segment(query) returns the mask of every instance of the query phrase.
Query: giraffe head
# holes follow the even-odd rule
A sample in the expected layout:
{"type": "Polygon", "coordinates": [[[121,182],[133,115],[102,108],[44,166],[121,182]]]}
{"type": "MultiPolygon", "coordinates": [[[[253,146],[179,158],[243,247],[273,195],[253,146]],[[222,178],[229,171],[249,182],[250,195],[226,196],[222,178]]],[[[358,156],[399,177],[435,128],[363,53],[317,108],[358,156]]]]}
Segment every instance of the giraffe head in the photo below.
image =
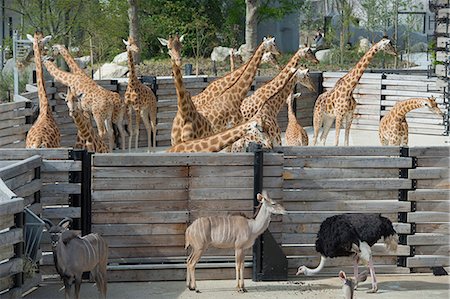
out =
{"type": "Polygon", "coordinates": [[[241,55],[240,51],[233,48],[232,47],[229,51],[229,55],[234,58],[234,60],[238,63],[242,63],[243,61],[242,55],[241,55]]]}
{"type": "Polygon", "coordinates": [[[137,45],[136,42],[133,37],[130,36],[127,41],[123,39],[123,42],[126,46],[127,51],[131,51],[132,53],[136,53],[140,50],[139,49],[137,45]]]}
{"type": "Polygon", "coordinates": [[[288,97],[286,98],[286,102],[288,106],[291,106],[294,100],[302,95],[300,94],[302,93],[290,93],[288,97]]]}
{"type": "Polygon", "coordinates": [[[262,57],[261,62],[261,63],[265,63],[270,64],[274,66],[279,70],[283,69],[282,68],[278,62],[275,56],[270,52],[265,52],[262,57]]]}
{"type": "Polygon", "coordinates": [[[436,98],[432,96],[426,99],[424,99],[423,103],[424,107],[426,107],[432,112],[442,117],[444,116],[444,113],[441,111],[437,105],[436,98]]]}
{"type": "Polygon", "coordinates": [[[33,44],[33,45],[37,45],[40,51],[43,51],[44,47],[45,46],[47,42],[51,40],[52,36],[50,35],[44,37],[42,32],[41,31],[37,31],[34,33],[34,37],[29,34],[27,34],[27,38],[34,43],[33,44]]]}
{"type": "Polygon", "coordinates": [[[388,54],[396,56],[397,54],[396,50],[395,49],[390,40],[386,38],[383,38],[375,45],[379,51],[382,50],[388,54]]]}
{"type": "Polygon", "coordinates": [[[69,116],[73,117],[73,112],[77,110],[78,108],[79,103],[79,99],[72,90],[69,89],[71,88],[68,88],[67,93],[62,92],[58,93],[59,97],[65,100],[69,110],[69,116]]]}
{"type": "Polygon", "coordinates": [[[269,52],[275,55],[280,55],[280,52],[275,42],[275,37],[265,37],[264,36],[263,41],[264,52],[269,52]]]}
{"type": "Polygon", "coordinates": [[[311,78],[310,76],[309,69],[306,69],[302,67],[300,67],[296,72],[294,75],[297,82],[298,83],[304,86],[309,90],[313,92],[317,91],[316,90],[314,83],[311,78]]]}
{"type": "Polygon", "coordinates": [[[65,45],[58,44],[54,44],[52,47],[52,52],[53,56],[59,55],[61,53],[66,50],[64,46],[65,45]]]}
{"type": "Polygon", "coordinates": [[[318,64],[319,62],[319,60],[318,60],[310,47],[300,47],[298,51],[297,51],[295,55],[300,55],[298,56],[302,57],[308,61],[313,62],[311,63],[318,64]]]}
{"type": "Polygon", "coordinates": [[[168,40],[163,38],[158,38],[158,39],[163,46],[167,46],[168,50],[168,53],[171,58],[177,65],[177,66],[181,67],[182,63],[181,53],[182,43],[184,39],[184,35],[180,36],[179,37],[178,34],[174,36],[170,36],[168,40]]]}

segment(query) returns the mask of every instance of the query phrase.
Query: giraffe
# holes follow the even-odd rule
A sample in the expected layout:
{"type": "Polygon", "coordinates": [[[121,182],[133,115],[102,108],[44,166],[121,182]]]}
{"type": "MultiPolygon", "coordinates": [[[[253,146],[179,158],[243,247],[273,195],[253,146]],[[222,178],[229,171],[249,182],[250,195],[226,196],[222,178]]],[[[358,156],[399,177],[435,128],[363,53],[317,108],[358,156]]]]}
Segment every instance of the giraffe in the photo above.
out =
{"type": "Polygon", "coordinates": [[[254,130],[256,131],[249,132],[246,134],[241,138],[234,142],[231,147],[231,152],[246,152],[250,144],[251,143],[261,144],[262,148],[268,149],[272,149],[273,145],[271,140],[268,134],[259,130],[254,130]]]}
{"type": "Polygon", "coordinates": [[[72,89],[76,96],[81,96],[81,108],[85,116],[89,118],[89,112],[91,112],[96,123],[100,138],[104,138],[105,134],[108,133],[109,147],[111,152],[114,147],[114,134],[112,126],[113,123],[117,125],[121,138],[121,143],[122,149],[125,149],[125,138],[126,134],[123,125],[123,119],[125,112],[125,106],[119,94],[105,89],[86,76],[63,71],[61,70],[52,62],[50,57],[44,57],[43,63],[50,74],[58,81],[72,89]]]}
{"type": "Polygon", "coordinates": [[[86,149],[91,152],[102,153],[106,153],[110,152],[109,148],[104,141],[100,138],[95,130],[92,125],[90,118],[86,117],[83,113],[81,109],[81,105],[74,92],[68,87],[67,93],[59,93],[59,96],[64,99],[69,109],[69,114],[73,119],[77,127],[77,142],[75,148],[79,148],[86,149]]]}
{"type": "Polygon", "coordinates": [[[257,49],[250,60],[245,65],[246,67],[239,80],[218,97],[210,99],[210,101],[201,107],[197,106],[200,113],[210,120],[214,128],[214,132],[219,132],[224,129],[238,124],[242,121],[242,116],[240,112],[240,106],[243,100],[246,96],[251,86],[256,75],[257,68],[261,60],[264,53],[276,48],[274,38],[265,38],[261,44],[257,49]]]}
{"type": "Polygon", "coordinates": [[[441,117],[444,116],[443,112],[438,108],[435,97],[428,98],[411,98],[403,101],[397,102],[391,110],[381,119],[379,127],[379,137],[381,145],[408,146],[408,125],[406,119],[406,114],[412,110],[419,108],[426,107],[432,112],[441,117]]]}
{"type": "Polygon", "coordinates": [[[248,133],[252,135],[256,135],[260,133],[257,132],[262,132],[261,119],[255,118],[234,127],[204,138],[197,139],[191,140],[175,145],[168,149],[167,152],[181,152],[185,153],[190,152],[217,152],[229,146],[243,136],[248,133]]]}
{"type": "Polygon", "coordinates": [[[139,52],[139,49],[135,41],[132,37],[128,37],[128,41],[123,40],[124,44],[126,45],[128,57],[129,78],[126,92],[125,93],[125,104],[129,110],[129,128],[130,133],[129,142],[129,148],[131,151],[132,138],[133,134],[131,114],[134,108],[136,115],[136,126],[134,130],[135,140],[135,148],[138,148],[139,134],[140,125],[138,120],[142,118],[147,132],[148,146],[148,151],[150,151],[151,140],[153,139],[152,146],[156,148],[156,133],[157,99],[152,89],[140,82],[137,76],[134,64],[133,54],[139,52]],[[153,137],[152,139],[151,133],[153,133],[153,137]]]}
{"type": "Polygon", "coordinates": [[[197,110],[192,101],[190,93],[186,90],[184,86],[180,68],[176,63],[176,61],[172,60],[172,66],[177,96],[177,102],[178,108],[176,116],[173,121],[171,133],[171,145],[173,146],[183,142],[208,136],[212,135],[214,132],[211,123],[201,114],[197,110]]]}
{"type": "MultiPolygon", "coordinates": [[[[301,72],[297,72],[295,76],[291,77],[290,81],[285,86],[280,92],[275,95],[273,99],[268,102],[264,106],[259,113],[264,117],[264,130],[269,136],[274,146],[282,146],[281,133],[281,129],[278,124],[277,117],[282,107],[285,103],[287,98],[293,91],[296,84],[299,83],[305,86],[310,90],[315,91],[314,83],[312,81],[308,72],[306,76],[303,76],[301,72]]],[[[246,102],[244,106],[241,105],[241,112],[243,116],[244,120],[246,120],[253,116],[254,112],[253,105],[255,105],[250,102],[246,102]]]]}
{"type": "Polygon", "coordinates": [[[158,37],[158,39],[163,46],[167,46],[168,50],[168,53],[172,60],[175,61],[176,65],[181,68],[182,64],[182,58],[181,53],[182,43],[184,40],[184,35],[180,36],[179,37],[177,33],[175,36],[169,36],[169,39],[166,39],[158,37]]]}
{"type": "Polygon", "coordinates": [[[295,114],[293,110],[293,101],[302,94],[299,93],[293,94],[291,93],[286,100],[288,108],[288,123],[285,134],[285,140],[287,146],[308,146],[308,136],[305,130],[298,122],[295,114]]]}
{"type": "Polygon", "coordinates": [[[237,62],[242,63],[242,57],[238,51],[236,49],[232,48],[231,48],[229,53],[230,63],[230,72],[233,72],[235,69],[235,63],[237,62]]]}
{"type": "Polygon", "coordinates": [[[53,56],[60,55],[61,55],[67,64],[71,72],[75,74],[78,74],[90,79],[89,77],[77,63],[75,60],[64,45],[60,44],[56,44],[52,46],[52,52],[53,56]]]}
{"type": "Polygon", "coordinates": [[[341,125],[345,120],[345,145],[349,145],[349,134],[355,108],[357,104],[353,96],[353,92],[361,77],[372,59],[378,51],[383,50],[387,53],[393,55],[397,54],[389,39],[384,38],[372,46],[353,68],[345,76],[338,80],[333,89],[327,91],[323,93],[317,98],[314,110],[313,122],[314,130],[313,145],[316,145],[319,131],[323,125],[323,130],[320,139],[324,146],[329,130],[335,120],[335,146],[339,145],[339,136],[341,125]]]}
{"type": "Polygon", "coordinates": [[[44,37],[41,31],[35,31],[34,37],[28,34],[27,36],[29,40],[33,42],[34,57],[36,68],[36,75],[39,103],[39,113],[38,117],[28,132],[26,138],[26,148],[56,148],[60,147],[61,137],[60,131],[54,118],[48,100],[45,87],[45,82],[44,80],[41,56],[41,52],[44,46],[51,38],[51,36],[44,37]]]}

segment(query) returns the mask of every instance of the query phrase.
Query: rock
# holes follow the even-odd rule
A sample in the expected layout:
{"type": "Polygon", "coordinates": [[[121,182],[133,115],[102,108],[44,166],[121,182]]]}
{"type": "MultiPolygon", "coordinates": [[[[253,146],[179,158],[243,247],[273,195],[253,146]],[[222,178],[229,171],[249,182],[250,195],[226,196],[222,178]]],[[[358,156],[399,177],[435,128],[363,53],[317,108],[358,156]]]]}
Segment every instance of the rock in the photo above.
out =
{"type": "Polygon", "coordinates": [[[128,67],[118,65],[114,63],[107,63],[103,65],[102,64],[101,68],[94,73],[94,80],[105,79],[111,79],[116,78],[125,77],[128,71],[128,67]]]}
{"type": "Polygon", "coordinates": [[[212,52],[211,53],[211,60],[221,62],[225,60],[230,54],[233,49],[228,47],[218,46],[216,47],[214,47],[212,52]]]}
{"type": "Polygon", "coordinates": [[[320,50],[315,52],[315,55],[316,57],[320,62],[325,61],[329,61],[331,58],[331,50],[329,49],[323,49],[325,50],[320,50]]]}
{"type": "Polygon", "coordinates": [[[87,68],[88,64],[89,66],[90,60],[90,56],[81,56],[83,57],[78,57],[74,58],[74,59],[81,68],[83,69],[87,68]]]}
{"type": "Polygon", "coordinates": [[[359,42],[358,51],[358,53],[362,53],[363,54],[367,52],[371,47],[372,45],[369,40],[370,39],[365,38],[361,38],[359,42]]]}
{"type": "Polygon", "coordinates": [[[124,53],[121,53],[115,56],[113,60],[113,63],[118,64],[126,64],[128,61],[128,57],[127,52],[122,52],[124,53]]]}

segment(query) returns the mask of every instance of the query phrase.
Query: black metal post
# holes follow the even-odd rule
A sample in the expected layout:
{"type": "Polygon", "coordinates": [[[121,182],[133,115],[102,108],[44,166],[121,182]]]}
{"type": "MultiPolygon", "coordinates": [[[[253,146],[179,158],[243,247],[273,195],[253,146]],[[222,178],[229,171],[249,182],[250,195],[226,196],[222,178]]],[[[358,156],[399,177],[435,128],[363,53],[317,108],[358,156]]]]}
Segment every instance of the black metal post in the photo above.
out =
{"type": "MultiPolygon", "coordinates": [[[[254,189],[253,193],[254,207],[254,212],[256,212],[256,208],[258,207],[259,203],[257,199],[257,194],[262,192],[263,184],[263,150],[261,144],[251,143],[249,147],[250,147],[250,151],[254,152],[254,189]]],[[[253,248],[253,270],[252,281],[262,281],[262,255],[263,237],[262,235],[256,239],[253,248]]]]}
{"type": "MultiPolygon", "coordinates": [[[[15,258],[19,258],[20,260],[23,256],[24,250],[24,241],[19,242],[14,245],[14,250],[15,258]]],[[[14,220],[16,229],[17,228],[24,229],[24,212],[21,212],[14,215],[14,220]]],[[[14,283],[15,287],[20,287],[23,285],[24,279],[23,272],[20,272],[14,275],[14,283]]]]}
{"type": "Polygon", "coordinates": [[[81,200],[82,198],[81,205],[81,224],[82,234],[85,235],[91,233],[92,215],[91,213],[92,211],[91,182],[91,169],[92,153],[90,152],[84,151],[82,163],[82,171],[81,200]]]}

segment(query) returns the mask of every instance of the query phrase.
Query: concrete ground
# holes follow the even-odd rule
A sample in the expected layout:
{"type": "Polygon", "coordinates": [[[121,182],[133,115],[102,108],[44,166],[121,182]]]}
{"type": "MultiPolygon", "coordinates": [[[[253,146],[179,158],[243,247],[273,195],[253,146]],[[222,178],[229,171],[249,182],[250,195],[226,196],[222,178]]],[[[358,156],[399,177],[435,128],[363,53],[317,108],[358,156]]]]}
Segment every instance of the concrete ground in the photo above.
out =
{"type": "MultiPolygon", "coordinates": [[[[292,298],[325,299],[343,298],[341,281],[337,278],[321,278],[282,282],[254,282],[246,279],[245,284],[248,292],[244,294],[236,293],[234,280],[220,280],[198,281],[197,285],[202,293],[197,293],[187,290],[183,281],[167,282],[109,283],[107,298],[112,299],[122,299],[127,298],[134,299],[147,298],[158,299],[185,298],[212,298],[216,299],[237,298],[241,297],[247,299],[258,298],[287,299],[292,298]]],[[[377,276],[379,290],[377,294],[371,294],[366,292],[371,287],[370,278],[355,291],[355,299],[369,298],[376,299],[444,299],[450,298],[450,276],[434,276],[430,274],[411,274],[409,275],[381,275],[377,276]]],[[[44,284],[40,287],[26,296],[25,299],[52,299],[64,298],[64,291],[60,290],[62,283],[44,284]]],[[[81,288],[81,298],[97,298],[97,290],[93,283],[84,283],[81,288]]]]}

